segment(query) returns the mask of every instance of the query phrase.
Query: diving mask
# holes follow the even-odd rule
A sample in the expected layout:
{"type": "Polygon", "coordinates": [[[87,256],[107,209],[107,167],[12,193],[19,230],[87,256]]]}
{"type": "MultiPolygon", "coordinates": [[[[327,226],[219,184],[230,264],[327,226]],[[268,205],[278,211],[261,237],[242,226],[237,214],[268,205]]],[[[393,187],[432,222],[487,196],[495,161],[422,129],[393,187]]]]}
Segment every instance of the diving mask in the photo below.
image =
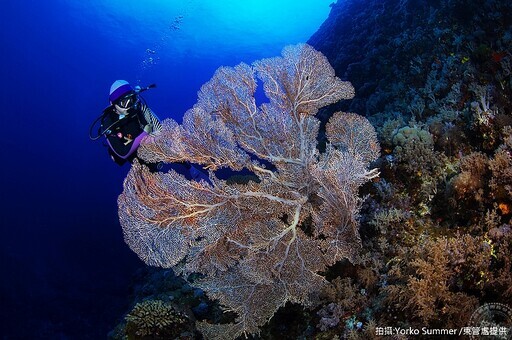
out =
{"type": "Polygon", "coordinates": [[[121,115],[121,114],[126,115],[128,110],[136,106],[139,101],[138,97],[136,93],[131,93],[121,98],[117,101],[114,104],[117,113],[121,115]]]}

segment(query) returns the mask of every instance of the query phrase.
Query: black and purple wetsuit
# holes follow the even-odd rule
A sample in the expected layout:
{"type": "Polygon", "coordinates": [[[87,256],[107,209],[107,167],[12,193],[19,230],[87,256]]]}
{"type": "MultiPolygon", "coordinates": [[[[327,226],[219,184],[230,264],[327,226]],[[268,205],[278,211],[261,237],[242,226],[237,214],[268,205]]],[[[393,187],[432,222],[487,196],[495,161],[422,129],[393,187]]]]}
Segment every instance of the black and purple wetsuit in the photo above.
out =
{"type": "Polygon", "coordinates": [[[141,104],[137,107],[129,110],[127,115],[123,117],[117,114],[113,106],[110,106],[105,109],[102,121],[102,130],[106,129],[105,134],[107,141],[109,153],[117,164],[121,165],[128,161],[131,162],[136,156],[136,151],[141,141],[147,134],[161,129],[161,123],[154,113],[144,104],[141,104]]]}

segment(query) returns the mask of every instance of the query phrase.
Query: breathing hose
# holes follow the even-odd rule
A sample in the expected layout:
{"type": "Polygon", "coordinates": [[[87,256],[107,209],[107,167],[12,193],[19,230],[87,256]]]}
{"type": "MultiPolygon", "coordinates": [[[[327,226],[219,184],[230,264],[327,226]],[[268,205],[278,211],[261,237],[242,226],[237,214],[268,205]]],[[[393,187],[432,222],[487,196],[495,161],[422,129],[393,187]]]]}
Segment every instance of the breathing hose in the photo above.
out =
{"type": "MultiPolygon", "coordinates": [[[[102,126],[99,127],[96,136],[92,136],[92,133],[93,129],[99,121],[105,117],[107,113],[108,108],[103,111],[101,115],[96,118],[90,126],[89,133],[89,138],[94,141],[97,140],[109,132],[112,127],[119,123],[120,119],[114,122],[109,126],[102,131],[102,126]]],[[[136,93],[139,94],[145,91],[156,87],[156,84],[151,84],[143,88],[136,88],[136,93]]],[[[141,97],[139,98],[146,104],[145,98],[141,97]]],[[[131,118],[131,114],[127,117],[131,118]]]]}

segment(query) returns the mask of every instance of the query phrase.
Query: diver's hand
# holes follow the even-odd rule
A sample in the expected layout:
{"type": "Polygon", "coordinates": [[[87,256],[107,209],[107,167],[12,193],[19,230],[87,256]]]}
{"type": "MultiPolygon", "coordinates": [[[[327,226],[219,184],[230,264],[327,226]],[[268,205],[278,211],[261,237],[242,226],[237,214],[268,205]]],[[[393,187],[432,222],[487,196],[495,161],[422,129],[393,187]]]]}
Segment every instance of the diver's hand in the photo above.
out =
{"type": "Polygon", "coordinates": [[[148,125],[144,126],[144,131],[149,134],[153,132],[153,125],[151,124],[146,124],[148,125]]]}
{"type": "Polygon", "coordinates": [[[148,133],[142,140],[141,143],[151,143],[155,141],[157,136],[160,135],[161,131],[160,130],[156,131],[150,131],[149,129],[149,133],[144,127],[144,131],[148,133]]]}

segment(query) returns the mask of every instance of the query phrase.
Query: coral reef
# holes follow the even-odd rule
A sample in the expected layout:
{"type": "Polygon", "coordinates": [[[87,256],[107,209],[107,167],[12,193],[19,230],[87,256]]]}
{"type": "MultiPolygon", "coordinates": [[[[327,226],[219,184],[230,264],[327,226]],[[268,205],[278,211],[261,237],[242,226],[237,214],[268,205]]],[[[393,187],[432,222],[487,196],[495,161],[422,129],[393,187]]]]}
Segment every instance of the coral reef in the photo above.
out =
{"type": "MultiPolygon", "coordinates": [[[[356,89],[356,96],[352,101],[335,105],[332,110],[344,109],[364,114],[374,125],[383,149],[383,155],[379,160],[381,175],[378,181],[364,187],[368,197],[363,206],[361,231],[365,260],[348,272],[356,287],[361,285],[362,272],[371,271],[379,278],[375,286],[365,288],[368,295],[367,306],[373,315],[366,315],[357,309],[345,310],[345,321],[354,316],[365,325],[375,323],[380,326],[413,327],[467,327],[472,312],[482,303],[498,301],[511,305],[510,287],[510,206],[512,198],[510,173],[512,168],[510,141],[512,118],[512,80],[510,71],[512,31],[512,4],[498,1],[458,1],[389,0],[383,1],[343,1],[333,5],[330,17],[310,40],[311,44],[324,53],[334,66],[336,73],[351,81],[356,89]]],[[[326,300],[323,309],[340,304],[341,297],[326,300]]],[[[345,336],[353,333],[346,327],[340,327],[336,333],[345,336]]]]}
{"type": "Polygon", "coordinates": [[[369,169],[370,163],[378,157],[380,149],[374,129],[365,118],[352,113],[336,112],[326,124],[327,144],[323,153],[319,153],[317,139],[320,122],[314,115],[324,106],[353,96],[352,85],[337,78],[325,57],[307,44],[284,47],[281,57],[260,60],[251,65],[241,64],[233,68],[221,67],[209,82],[202,86],[197,104],[185,114],[182,126],[171,120],[164,121],[161,133],[141,145],[138,155],[148,162],[172,162],[189,161],[210,170],[210,182],[188,180],[176,172],[156,173],[137,163],[133,165],[124,183],[124,190],[118,201],[120,219],[128,245],[149,265],[174,268],[183,278],[195,273],[202,275],[193,283],[238,316],[235,323],[214,325],[205,320],[197,326],[207,338],[234,338],[244,333],[255,333],[282,306],[289,301],[313,308],[318,302],[319,289],[329,284],[322,274],[329,266],[344,258],[356,263],[361,246],[358,230],[358,215],[361,204],[358,191],[362,184],[378,175],[377,169],[369,169]],[[258,180],[245,183],[229,183],[217,177],[214,171],[222,168],[250,171],[258,180]],[[254,74],[262,81],[268,101],[257,107],[254,95],[257,85],[254,74]]]}
{"type": "MultiPolygon", "coordinates": [[[[471,315],[479,305],[495,301],[512,306],[512,56],[512,3],[504,1],[349,0],[333,3],[330,16],[308,43],[327,57],[339,77],[352,83],[356,91],[352,100],[337,101],[330,90],[324,89],[330,99],[317,106],[299,105],[294,112],[289,100],[297,97],[294,79],[317,82],[324,73],[298,76],[293,66],[327,65],[311,54],[312,62],[300,61],[289,52],[282,58],[221,70],[202,90],[198,104],[186,115],[183,126],[168,121],[164,137],[140,153],[151,160],[177,161],[191,159],[210,168],[213,187],[206,183],[187,183],[172,174],[157,180],[137,164],[131,171],[120,203],[122,220],[129,243],[148,263],[173,266],[180,274],[203,273],[197,282],[208,294],[238,314],[238,320],[249,333],[261,328],[261,338],[270,339],[290,334],[297,338],[331,339],[335,338],[370,339],[393,334],[391,329],[468,327],[471,315]],[[255,85],[251,74],[259,71],[270,101],[257,108],[254,101],[232,99],[253,97],[255,85]],[[223,166],[253,172],[247,179],[222,182],[213,172],[223,166]],[[367,166],[378,156],[377,139],[382,147],[381,155],[373,164],[381,173],[377,179],[367,166]],[[266,194],[246,201],[239,195],[245,190],[266,194]],[[308,167],[282,162],[281,158],[307,160],[308,167]],[[247,313],[265,308],[259,320],[248,320],[247,313]],[[257,223],[247,215],[252,210],[268,224],[257,223]],[[206,234],[197,225],[205,216],[218,227],[202,224],[206,234]],[[171,202],[185,203],[179,210],[167,210],[171,202]],[[341,226],[344,232],[335,239],[332,226],[341,226]],[[308,113],[289,119],[282,112],[308,113]],[[287,203],[305,199],[297,216],[297,204],[287,203]],[[285,201],[269,205],[272,197],[279,197],[285,201]],[[166,243],[170,253],[154,246],[166,243]],[[263,143],[268,136],[273,136],[273,145],[263,143]],[[270,72],[275,66],[283,77],[270,72]],[[177,216],[184,216],[183,222],[174,222],[177,216]],[[177,193],[166,192],[171,185],[177,193]]],[[[208,336],[240,334],[241,329],[226,322],[223,329],[211,328],[208,336]]],[[[344,82],[344,99],[352,97],[352,89],[344,82]]],[[[201,325],[220,321],[210,313],[201,325]]],[[[335,79],[331,69],[327,79],[335,79]]]]}

